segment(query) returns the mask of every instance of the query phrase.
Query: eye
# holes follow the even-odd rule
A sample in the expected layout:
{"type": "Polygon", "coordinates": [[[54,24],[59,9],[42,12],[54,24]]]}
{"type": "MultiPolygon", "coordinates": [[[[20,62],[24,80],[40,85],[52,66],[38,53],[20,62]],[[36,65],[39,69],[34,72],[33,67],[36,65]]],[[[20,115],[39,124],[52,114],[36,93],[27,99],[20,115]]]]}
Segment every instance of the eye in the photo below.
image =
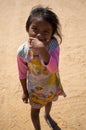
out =
{"type": "Polygon", "coordinates": [[[42,32],[45,34],[43,35],[49,35],[50,33],[50,32],[46,30],[47,31],[42,32]]]}
{"type": "Polygon", "coordinates": [[[34,26],[34,27],[31,28],[35,31],[39,29],[38,28],[34,26]]]}

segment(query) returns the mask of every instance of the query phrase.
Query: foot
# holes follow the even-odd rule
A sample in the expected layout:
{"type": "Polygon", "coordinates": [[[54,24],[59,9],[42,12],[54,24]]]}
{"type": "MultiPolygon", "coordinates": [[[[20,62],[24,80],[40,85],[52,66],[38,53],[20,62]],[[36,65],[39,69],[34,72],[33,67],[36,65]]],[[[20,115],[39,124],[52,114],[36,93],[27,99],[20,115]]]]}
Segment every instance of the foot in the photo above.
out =
{"type": "Polygon", "coordinates": [[[61,130],[57,124],[50,116],[50,115],[46,117],[45,115],[45,119],[50,128],[52,128],[52,130],[61,130]]]}

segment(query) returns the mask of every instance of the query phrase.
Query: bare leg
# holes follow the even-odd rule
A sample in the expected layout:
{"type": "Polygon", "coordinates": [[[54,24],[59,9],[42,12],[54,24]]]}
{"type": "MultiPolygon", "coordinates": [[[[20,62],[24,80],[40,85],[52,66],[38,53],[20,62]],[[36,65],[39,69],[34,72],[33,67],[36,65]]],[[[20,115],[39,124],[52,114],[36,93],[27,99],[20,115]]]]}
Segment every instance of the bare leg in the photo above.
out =
{"type": "Polygon", "coordinates": [[[48,124],[52,129],[53,130],[61,130],[59,126],[57,124],[52,118],[50,115],[51,108],[52,106],[52,102],[49,102],[45,107],[45,119],[48,124]]]}
{"type": "Polygon", "coordinates": [[[52,105],[52,102],[49,102],[45,107],[45,115],[47,118],[50,114],[51,109],[52,105]]]}
{"type": "Polygon", "coordinates": [[[40,109],[37,109],[31,108],[31,117],[35,130],[41,130],[40,123],[39,115],[40,109]]]}

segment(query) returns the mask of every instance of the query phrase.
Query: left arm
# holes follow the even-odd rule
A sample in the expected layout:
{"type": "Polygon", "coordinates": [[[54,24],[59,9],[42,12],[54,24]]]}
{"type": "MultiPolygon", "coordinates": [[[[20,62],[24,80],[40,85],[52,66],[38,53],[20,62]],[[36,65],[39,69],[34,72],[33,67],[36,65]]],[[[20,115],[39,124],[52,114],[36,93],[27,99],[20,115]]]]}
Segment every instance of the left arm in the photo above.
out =
{"type": "Polygon", "coordinates": [[[50,55],[46,49],[45,47],[44,47],[40,49],[39,52],[43,60],[45,65],[47,65],[49,63],[50,59],[50,55]]]}

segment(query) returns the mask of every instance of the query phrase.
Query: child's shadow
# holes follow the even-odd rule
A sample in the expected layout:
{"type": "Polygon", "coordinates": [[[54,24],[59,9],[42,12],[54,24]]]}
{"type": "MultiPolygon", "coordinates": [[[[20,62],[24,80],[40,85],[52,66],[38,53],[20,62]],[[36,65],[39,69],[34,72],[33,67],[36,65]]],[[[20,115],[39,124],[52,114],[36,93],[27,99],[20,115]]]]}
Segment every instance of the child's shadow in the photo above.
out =
{"type": "Polygon", "coordinates": [[[57,125],[56,124],[55,128],[51,129],[54,130],[61,130],[61,128],[57,125]]]}
{"type": "Polygon", "coordinates": [[[51,128],[53,129],[51,130],[61,130],[61,129],[58,125],[51,117],[52,116],[48,116],[46,119],[46,116],[44,116],[47,123],[50,127],[51,128]]]}

